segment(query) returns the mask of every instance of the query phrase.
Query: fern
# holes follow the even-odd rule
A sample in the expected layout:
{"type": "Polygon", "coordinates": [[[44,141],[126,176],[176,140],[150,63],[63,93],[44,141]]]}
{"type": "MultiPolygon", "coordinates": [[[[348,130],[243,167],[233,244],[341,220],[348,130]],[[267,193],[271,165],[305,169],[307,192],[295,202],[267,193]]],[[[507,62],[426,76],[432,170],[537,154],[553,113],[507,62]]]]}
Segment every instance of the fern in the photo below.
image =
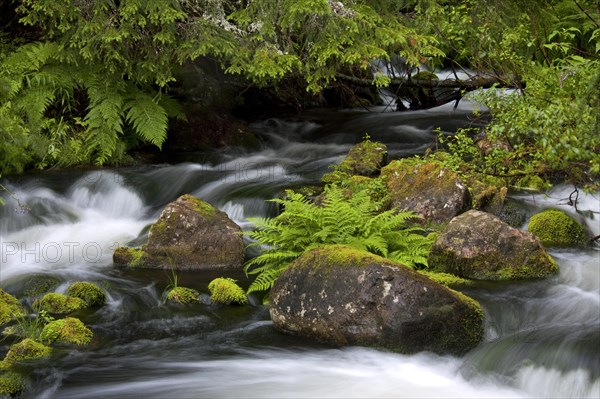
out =
{"type": "Polygon", "coordinates": [[[284,210],[277,218],[267,219],[249,219],[256,225],[256,230],[245,233],[254,241],[251,246],[261,246],[262,253],[245,264],[246,275],[258,275],[247,292],[268,291],[280,275],[287,269],[288,265],[305,251],[321,245],[332,244],[343,244],[396,260],[414,268],[427,267],[427,258],[433,238],[424,236],[422,229],[408,226],[416,217],[413,213],[390,210],[378,214],[382,203],[373,201],[366,190],[356,192],[348,199],[344,194],[343,189],[335,186],[328,186],[325,190],[325,197],[322,206],[318,206],[302,195],[291,191],[286,191],[287,199],[275,199],[271,201],[284,206],[284,210]]]}

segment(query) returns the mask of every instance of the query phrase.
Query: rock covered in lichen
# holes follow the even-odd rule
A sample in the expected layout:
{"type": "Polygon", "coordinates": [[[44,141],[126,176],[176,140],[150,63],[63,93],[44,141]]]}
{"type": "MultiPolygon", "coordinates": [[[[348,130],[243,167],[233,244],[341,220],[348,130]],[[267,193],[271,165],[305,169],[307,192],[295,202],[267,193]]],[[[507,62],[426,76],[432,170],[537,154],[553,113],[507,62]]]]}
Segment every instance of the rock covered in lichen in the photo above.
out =
{"type": "Polygon", "coordinates": [[[209,283],[208,288],[211,294],[211,302],[220,303],[228,305],[232,304],[236,304],[240,305],[247,304],[248,301],[244,290],[238,286],[235,280],[230,278],[216,278],[209,283]]]}
{"type": "Polygon", "coordinates": [[[528,227],[528,231],[532,233],[540,239],[545,246],[552,247],[572,247],[583,246],[587,244],[589,239],[583,226],[567,214],[557,209],[548,209],[531,217],[528,227]]]}
{"type": "Polygon", "coordinates": [[[11,295],[0,289],[0,325],[1,325],[16,319],[25,315],[25,312],[16,298],[11,295]]]}
{"type": "Polygon", "coordinates": [[[76,297],[82,299],[88,307],[97,306],[101,306],[105,304],[106,300],[106,295],[102,289],[96,285],[92,283],[88,282],[76,282],[71,284],[67,290],[67,295],[72,297],[76,297]]]}
{"type": "Polygon", "coordinates": [[[438,237],[432,248],[429,258],[429,268],[465,278],[481,280],[509,280],[546,277],[557,272],[558,268],[556,264],[548,254],[539,241],[533,234],[513,228],[493,215],[481,211],[471,210],[453,219],[438,237]]]}
{"type": "Polygon", "coordinates": [[[386,180],[387,187],[390,193],[392,206],[401,210],[410,210],[423,217],[424,221],[436,224],[449,222],[452,218],[471,208],[471,198],[468,189],[457,174],[444,166],[441,162],[433,160],[427,161],[411,159],[405,159],[392,162],[381,170],[381,174],[386,180]]]}
{"type": "Polygon", "coordinates": [[[403,265],[381,257],[345,246],[334,245],[317,248],[306,252],[290,265],[275,283],[270,293],[270,313],[275,327],[282,331],[338,345],[359,345],[381,347],[405,353],[412,353],[426,350],[442,353],[463,354],[478,344],[483,337],[483,313],[480,306],[472,299],[441,285],[403,265]]]}
{"type": "Polygon", "coordinates": [[[199,270],[241,268],[243,261],[243,242],[240,228],[223,212],[204,201],[186,194],[166,206],[156,223],[151,226],[147,244],[138,249],[118,247],[113,256],[113,261],[117,264],[138,267],[172,269],[178,270],[187,269],[199,270]]]}
{"type": "Polygon", "coordinates": [[[92,331],[83,324],[79,319],[71,317],[66,318],[53,321],[45,325],[40,335],[40,340],[47,344],[53,344],[60,343],[64,344],[85,345],[89,344],[93,336],[92,331]]]}
{"type": "Polygon", "coordinates": [[[33,303],[33,308],[38,311],[45,311],[54,314],[67,314],[87,307],[86,302],[80,298],[68,296],[60,293],[49,293],[33,303]]]}
{"type": "Polygon", "coordinates": [[[173,288],[168,291],[165,297],[166,300],[172,302],[184,304],[191,303],[195,303],[200,301],[200,295],[198,291],[190,288],[178,286],[173,288]]]}

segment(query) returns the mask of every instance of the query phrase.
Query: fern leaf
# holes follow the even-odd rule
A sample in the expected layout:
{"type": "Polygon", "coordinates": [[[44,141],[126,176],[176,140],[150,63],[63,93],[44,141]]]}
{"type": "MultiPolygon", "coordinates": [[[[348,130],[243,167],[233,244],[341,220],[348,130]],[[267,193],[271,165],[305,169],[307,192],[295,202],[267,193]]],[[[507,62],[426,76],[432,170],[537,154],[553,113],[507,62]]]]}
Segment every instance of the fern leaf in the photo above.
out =
{"type": "Polygon", "coordinates": [[[168,118],[166,110],[160,105],[150,96],[144,92],[138,91],[125,103],[124,108],[126,111],[126,120],[133,126],[136,133],[142,140],[161,148],[166,138],[168,125],[168,118]]]}

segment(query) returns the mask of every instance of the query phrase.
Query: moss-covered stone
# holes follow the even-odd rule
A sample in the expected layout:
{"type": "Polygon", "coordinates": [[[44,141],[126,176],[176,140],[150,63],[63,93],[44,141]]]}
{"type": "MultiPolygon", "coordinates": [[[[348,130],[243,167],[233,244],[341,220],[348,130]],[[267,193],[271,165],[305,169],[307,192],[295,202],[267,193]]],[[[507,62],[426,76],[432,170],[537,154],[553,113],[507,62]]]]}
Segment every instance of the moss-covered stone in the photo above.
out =
{"type": "Polygon", "coordinates": [[[180,286],[170,289],[165,297],[167,301],[184,304],[191,303],[195,303],[200,301],[200,295],[198,291],[190,288],[184,287],[178,287],[180,286]]]}
{"type": "Polygon", "coordinates": [[[71,284],[67,290],[67,295],[72,297],[76,297],[82,299],[88,307],[97,306],[101,306],[105,304],[106,300],[106,295],[102,289],[96,285],[92,283],[88,282],[76,282],[71,284]]]}
{"type": "Polygon", "coordinates": [[[53,349],[30,338],[27,338],[11,346],[5,357],[0,368],[8,368],[20,361],[32,360],[46,357],[50,355],[53,349]]]}
{"type": "Polygon", "coordinates": [[[40,297],[49,292],[53,292],[60,284],[60,280],[54,277],[45,275],[34,275],[28,277],[23,287],[23,295],[34,298],[35,297],[40,297]]]}
{"type": "Polygon", "coordinates": [[[582,225],[565,213],[556,209],[548,209],[531,217],[527,230],[537,236],[542,242],[544,246],[551,247],[569,247],[584,246],[588,244],[589,239],[582,225]]]}
{"type": "Polygon", "coordinates": [[[118,248],[113,255],[113,260],[116,264],[137,267],[171,269],[179,270],[188,269],[196,270],[241,268],[243,261],[243,243],[241,230],[226,214],[208,203],[190,195],[184,195],[167,205],[161,214],[158,221],[150,227],[148,242],[139,249],[132,249],[118,248]]]}
{"type": "Polygon", "coordinates": [[[393,161],[381,170],[381,174],[386,180],[386,184],[391,196],[391,205],[401,210],[410,210],[423,217],[423,223],[427,222],[439,224],[448,222],[457,215],[471,208],[471,200],[469,190],[456,173],[445,167],[443,163],[435,160],[424,160],[416,158],[393,161]]]}
{"type": "Polygon", "coordinates": [[[471,210],[451,220],[445,230],[438,237],[432,247],[429,258],[429,269],[436,271],[449,273],[464,278],[479,280],[511,280],[547,277],[558,272],[558,267],[542,246],[538,239],[530,233],[513,228],[493,215],[481,211],[471,210]]]}
{"type": "Polygon", "coordinates": [[[82,323],[78,318],[68,317],[67,318],[56,320],[49,323],[45,326],[40,335],[40,340],[47,344],[54,344],[59,343],[79,345],[86,345],[90,343],[93,336],[93,332],[82,323]]]}
{"type": "Polygon", "coordinates": [[[351,175],[373,176],[377,175],[380,170],[387,162],[387,146],[381,143],[372,141],[368,139],[360,143],[353,146],[350,150],[346,158],[338,165],[337,170],[351,175]]]}
{"type": "Polygon", "coordinates": [[[143,267],[145,263],[144,258],[144,254],[143,250],[139,248],[123,247],[118,247],[113,254],[113,262],[118,265],[133,267],[143,267]]]}
{"type": "Polygon", "coordinates": [[[17,299],[0,288],[0,325],[1,325],[16,319],[25,315],[25,311],[24,310],[17,299]]]}
{"type": "Polygon", "coordinates": [[[54,314],[67,314],[87,307],[86,302],[80,298],[68,296],[63,294],[55,293],[48,293],[38,300],[34,301],[33,308],[37,311],[45,311],[54,314]]]}
{"type": "Polygon", "coordinates": [[[243,305],[248,303],[246,295],[243,289],[236,284],[236,281],[230,278],[216,278],[209,283],[208,288],[211,294],[211,302],[220,303],[228,305],[234,304],[243,305]]]}
{"type": "Polygon", "coordinates": [[[497,215],[502,221],[506,223],[515,228],[519,228],[525,224],[527,217],[527,213],[524,207],[517,202],[513,200],[507,199],[499,215],[497,215]]]}
{"type": "Polygon", "coordinates": [[[24,392],[27,382],[25,377],[18,373],[9,371],[0,373],[0,396],[5,397],[3,396],[13,397],[18,396],[23,390],[24,392]]]}
{"type": "Polygon", "coordinates": [[[401,264],[367,252],[340,245],[318,247],[306,252],[293,262],[276,282],[270,294],[270,314],[276,328],[291,333],[339,345],[360,345],[382,347],[405,353],[411,353],[426,350],[442,353],[462,354],[479,344],[483,335],[483,312],[478,303],[455,291],[441,285],[421,274],[401,264]]]}

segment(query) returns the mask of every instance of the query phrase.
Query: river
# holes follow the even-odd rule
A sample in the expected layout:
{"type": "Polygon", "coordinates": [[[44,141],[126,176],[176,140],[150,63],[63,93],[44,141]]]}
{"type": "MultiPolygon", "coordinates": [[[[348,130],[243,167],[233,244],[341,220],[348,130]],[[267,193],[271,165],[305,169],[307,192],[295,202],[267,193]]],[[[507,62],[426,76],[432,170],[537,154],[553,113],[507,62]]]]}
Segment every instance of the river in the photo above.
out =
{"type": "MultiPolygon", "coordinates": [[[[5,178],[2,182],[13,194],[0,209],[2,257],[0,288],[19,295],[35,282],[51,276],[57,283],[55,290],[63,293],[70,282],[83,280],[101,283],[109,295],[105,307],[77,315],[94,331],[94,341],[88,348],[58,347],[50,358],[36,363],[31,370],[31,383],[23,396],[27,398],[125,398],[312,397],[461,397],[600,397],[600,248],[550,251],[560,267],[560,275],[542,281],[506,283],[482,283],[465,292],[480,301],[486,312],[486,335],[483,343],[461,358],[429,354],[403,355],[362,347],[335,348],[274,332],[267,309],[257,303],[243,307],[211,306],[206,285],[221,272],[182,272],[180,284],[202,291],[202,303],[188,306],[161,303],[161,296],[170,276],[163,271],[122,269],[112,265],[112,252],[117,246],[142,244],[165,204],[188,192],[218,206],[243,228],[250,228],[247,217],[274,216],[275,204],[264,201],[277,196],[285,187],[314,183],[366,133],[389,146],[391,159],[423,152],[434,138],[433,128],[452,133],[457,127],[472,124],[470,103],[462,102],[456,110],[449,105],[426,111],[404,112],[336,112],[307,114],[301,118],[271,119],[251,125],[262,141],[257,150],[232,149],[220,154],[190,154],[177,162],[113,169],[56,171],[5,178]]],[[[561,186],[549,196],[513,195],[531,212],[551,206],[564,206],[571,189],[561,186]]],[[[590,210],[584,218],[590,228],[599,234],[600,201],[597,194],[580,195],[579,210],[590,210]]],[[[249,283],[241,271],[235,276],[244,287],[249,283]]]]}

